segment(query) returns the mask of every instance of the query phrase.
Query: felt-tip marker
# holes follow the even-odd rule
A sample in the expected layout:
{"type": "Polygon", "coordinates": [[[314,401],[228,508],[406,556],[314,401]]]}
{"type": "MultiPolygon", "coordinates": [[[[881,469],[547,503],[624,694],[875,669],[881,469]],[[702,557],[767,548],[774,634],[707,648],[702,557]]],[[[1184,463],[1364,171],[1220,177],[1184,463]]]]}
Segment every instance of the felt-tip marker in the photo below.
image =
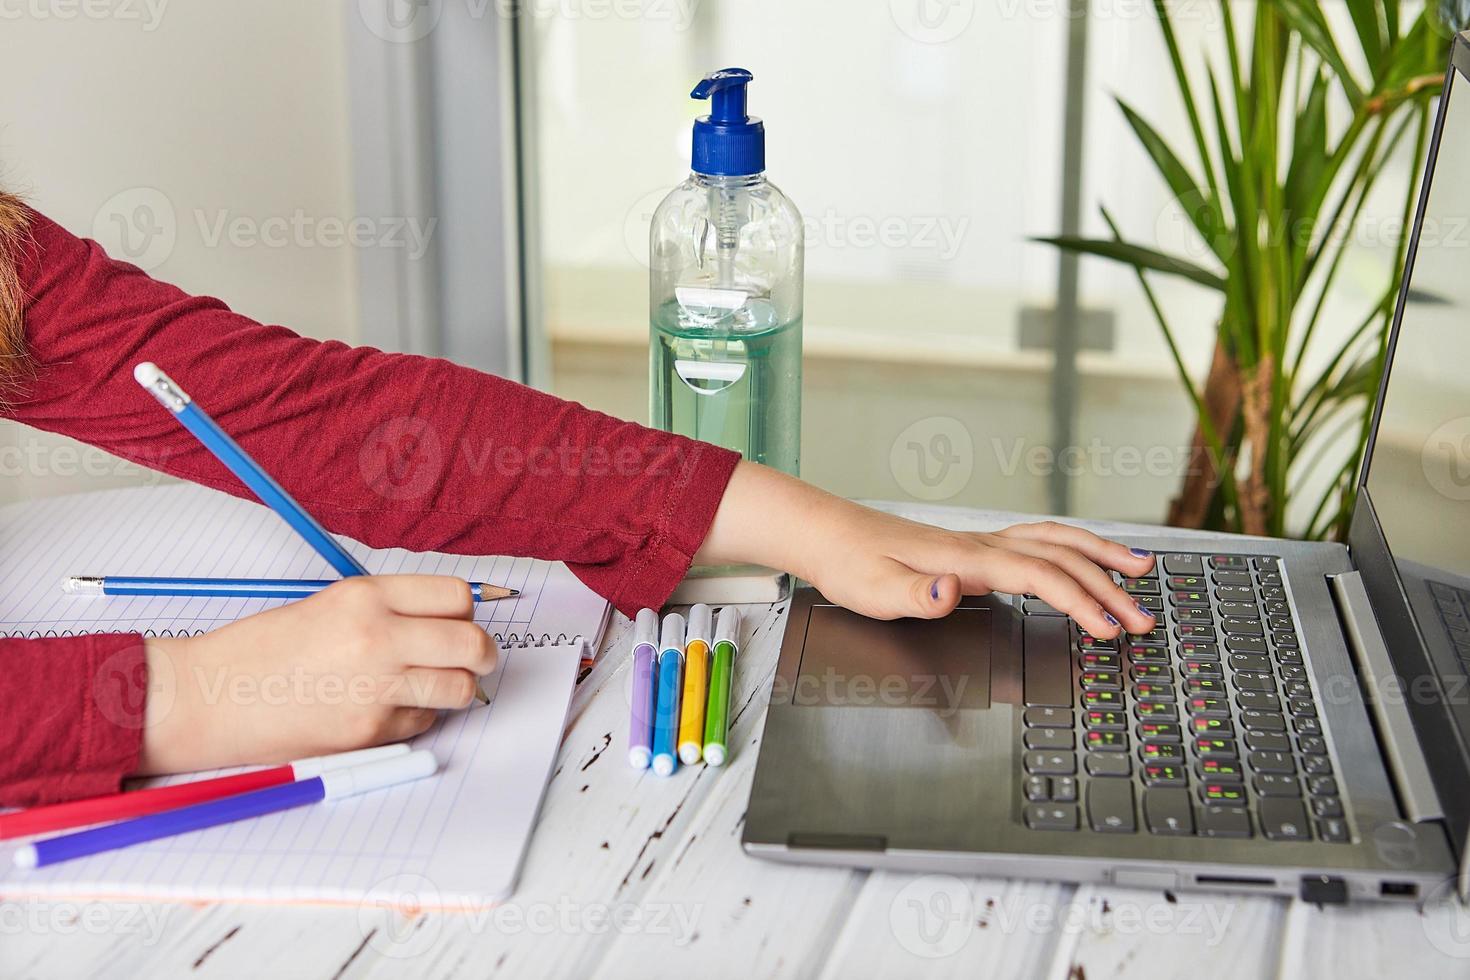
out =
{"type": "Polygon", "coordinates": [[[686,626],[685,618],[678,614],[669,614],[663,618],[658,664],[655,717],[654,722],[652,768],[655,773],[662,776],[672,775],[677,766],[677,741],[686,626]]]}
{"type": "Polygon", "coordinates": [[[713,626],[711,606],[701,603],[691,606],[685,643],[684,682],[681,702],[678,747],[680,761],[687,765],[696,764],[701,757],[709,672],[709,644],[713,626]]]}
{"type": "Polygon", "coordinates": [[[636,769],[647,769],[651,763],[656,679],[655,663],[658,650],[658,613],[652,609],[646,608],[639,611],[635,621],[632,674],[629,746],[629,764],[636,769]]]}
{"type": "Polygon", "coordinates": [[[728,759],[728,733],[734,660],[738,652],[741,617],[739,608],[727,606],[720,611],[714,641],[708,701],[704,733],[703,758],[711,766],[722,766],[728,759]]]}

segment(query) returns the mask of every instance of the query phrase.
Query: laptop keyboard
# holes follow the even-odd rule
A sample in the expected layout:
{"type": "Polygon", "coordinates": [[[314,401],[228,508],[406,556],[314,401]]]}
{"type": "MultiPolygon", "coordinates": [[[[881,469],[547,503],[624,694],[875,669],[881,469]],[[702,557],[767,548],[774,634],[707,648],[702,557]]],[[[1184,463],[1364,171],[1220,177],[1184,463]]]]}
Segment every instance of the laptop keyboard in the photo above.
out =
{"type": "Polygon", "coordinates": [[[1454,646],[1457,656],[1466,669],[1470,671],[1470,590],[1456,588],[1443,583],[1428,582],[1443,623],[1454,646]]]}
{"type": "Polygon", "coordinates": [[[1271,556],[1162,554],[1152,576],[1121,580],[1124,589],[1158,617],[1158,627],[1147,635],[1098,640],[1038,599],[1025,601],[1026,701],[1022,733],[1022,808],[1025,825],[1036,830],[1238,838],[1259,836],[1272,841],[1348,841],[1350,832],[1277,560],[1271,556]]]}

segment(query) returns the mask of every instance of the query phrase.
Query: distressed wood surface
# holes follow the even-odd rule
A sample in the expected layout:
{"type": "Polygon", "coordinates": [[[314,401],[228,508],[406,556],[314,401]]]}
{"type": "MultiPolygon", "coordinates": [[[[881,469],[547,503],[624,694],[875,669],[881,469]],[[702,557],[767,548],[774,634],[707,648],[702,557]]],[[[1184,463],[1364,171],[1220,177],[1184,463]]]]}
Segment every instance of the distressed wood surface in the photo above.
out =
{"type": "MultiPolygon", "coordinates": [[[[626,766],[628,622],[617,619],[597,663],[581,680],[540,819],[515,895],[496,910],[417,911],[400,908],[50,902],[0,903],[0,977],[294,977],[323,979],[369,977],[682,977],[1047,977],[1059,980],[1361,976],[1470,977],[1470,913],[1445,906],[1320,908],[1273,898],[1190,894],[953,876],[792,867],[744,857],[739,838],[786,607],[749,607],[748,641],[737,666],[732,762],[721,770],[692,767],[664,780],[626,766]]],[[[907,513],[937,523],[978,530],[1009,520],[1005,516],[934,508],[907,513]]]]}

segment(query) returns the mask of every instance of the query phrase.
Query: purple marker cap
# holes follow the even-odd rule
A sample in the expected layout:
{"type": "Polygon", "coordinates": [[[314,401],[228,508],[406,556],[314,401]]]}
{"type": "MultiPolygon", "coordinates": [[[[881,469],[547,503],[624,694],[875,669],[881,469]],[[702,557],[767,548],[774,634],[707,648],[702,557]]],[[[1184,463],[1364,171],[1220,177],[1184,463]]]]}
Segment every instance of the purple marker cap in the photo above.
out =
{"type": "Polygon", "coordinates": [[[633,657],[629,747],[629,764],[636,769],[648,769],[652,758],[652,737],[656,675],[655,670],[659,625],[657,610],[645,608],[638,612],[635,622],[633,657]]]}

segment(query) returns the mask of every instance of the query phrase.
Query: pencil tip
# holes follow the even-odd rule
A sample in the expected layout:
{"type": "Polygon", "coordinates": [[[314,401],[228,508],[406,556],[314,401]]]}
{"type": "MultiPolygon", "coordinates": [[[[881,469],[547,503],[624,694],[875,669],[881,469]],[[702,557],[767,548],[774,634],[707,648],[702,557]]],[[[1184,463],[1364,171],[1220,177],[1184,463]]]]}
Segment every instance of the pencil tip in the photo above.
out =
{"type": "Polygon", "coordinates": [[[515,597],[521,594],[519,590],[509,589],[507,597],[515,597]]]}

